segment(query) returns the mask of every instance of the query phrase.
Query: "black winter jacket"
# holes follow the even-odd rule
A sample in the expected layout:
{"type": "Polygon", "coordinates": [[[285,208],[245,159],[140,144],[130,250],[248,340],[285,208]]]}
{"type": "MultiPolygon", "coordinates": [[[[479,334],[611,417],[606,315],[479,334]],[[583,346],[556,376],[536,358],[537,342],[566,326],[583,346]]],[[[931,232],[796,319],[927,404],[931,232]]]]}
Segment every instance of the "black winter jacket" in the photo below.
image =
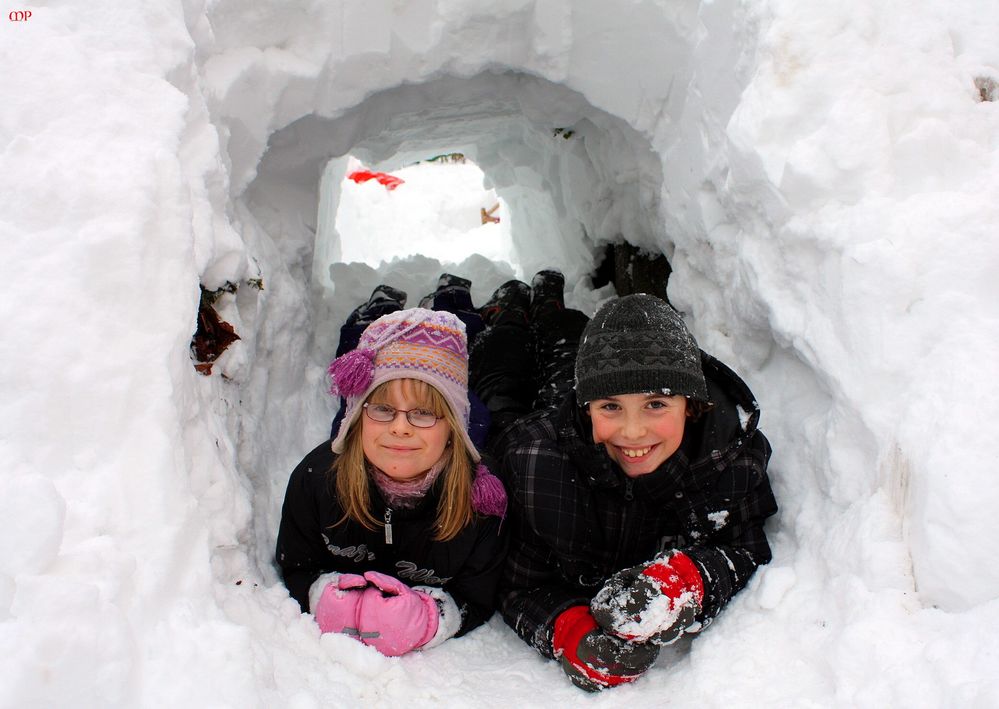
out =
{"type": "MultiPolygon", "coordinates": [[[[361,574],[370,569],[394,576],[413,586],[422,585],[442,588],[450,594],[461,612],[462,622],[456,635],[461,635],[487,621],[495,609],[496,589],[506,549],[505,529],[501,535],[499,517],[476,515],[472,523],[451,540],[445,542],[433,540],[439,493],[439,480],[415,508],[391,510],[392,544],[387,544],[384,529],[370,530],[351,520],[336,526],[343,514],[335,495],[335,474],[330,471],[336,455],[332,453],[330,441],[326,441],[310,452],[291,474],[283,507],[277,542],[276,558],[286,586],[305,612],[309,611],[309,588],[319,575],[330,571],[361,574]]],[[[371,497],[375,519],[384,519],[389,511],[378,487],[371,483],[371,497]]]]}
{"type": "Polygon", "coordinates": [[[702,364],[714,408],[697,421],[688,422],[680,449],[654,472],[630,480],[608,456],[603,445],[594,445],[588,420],[571,392],[559,409],[534,413],[504,433],[494,450],[503,454],[503,469],[511,494],[511,544],[500,592],[500,608],[505,620],[522,638],[547,657],[552,657],[552,634],[555,618],[570,606],[588,604],[610,574],[651,559],[659,552],[676,548],[687,554],[700,570],[706,589],[700,621],[713,619],[759,566],[772,558],[762,524],[777,509],[766,471],[771,448],[757,426],[760,414],[753,395],[739,377],[720,362],[702,352],[702,364]]]}

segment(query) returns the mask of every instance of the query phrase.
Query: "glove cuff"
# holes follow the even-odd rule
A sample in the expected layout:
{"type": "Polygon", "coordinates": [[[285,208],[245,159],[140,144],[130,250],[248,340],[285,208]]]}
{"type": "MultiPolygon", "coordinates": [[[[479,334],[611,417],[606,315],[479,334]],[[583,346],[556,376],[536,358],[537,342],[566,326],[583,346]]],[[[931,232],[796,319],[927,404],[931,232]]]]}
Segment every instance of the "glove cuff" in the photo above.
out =
{"type": "Polygon", "coordinates": [[[428,594],[419,590],[414,589],[426,607],[426,619],[427,621],[425,633],[415,645],[414,650],[423,647],[434,638],[439,628],[440,614],[438,605],[435,599],[428,594]]]}
{"type": "Polygon", "coordinates": [[[583,638],[589,633],[595,631],[601,632],[588,607],[584,605],[570,607],[557,617],[553,634],[553,649],[556,660],[560,657],[567,662],[578,672],[595,684],[604,687],[610,687],[633,681],[636,677],[630,676],[614,675],[599,671],[585,663],[578,655],[578,648],[583,638]]]}
{"type": "Polygon", "coordinates": [[[439,645],[456,634],[461,627],[462,615],[459,607],[450,594],[440,588],[427,586],[416,586],[413,591],[420,592],[432,601],[437,615],[437,620],[435,631],[419,649],[430,649],[439,645]]]}
{"type": "Polygon", "coordinates": [[[643,575],[656,579],[662,584],[664,591],[675,598],[686,592],[691,593],[699,606],[702,602],[704,595],[704,584],[700,573],[694,562],[684,552],[674,552],[649,565],[642,571],[643,575]]]}
{"type": "Polygon", "coordinates": [[[556,618],[553,635],[553,649],[555,657],[557,658],[569,652],[575,654],[578,644],[587,633],[598,627],[587,606],[579,604],[564,611],[556,618]]]}

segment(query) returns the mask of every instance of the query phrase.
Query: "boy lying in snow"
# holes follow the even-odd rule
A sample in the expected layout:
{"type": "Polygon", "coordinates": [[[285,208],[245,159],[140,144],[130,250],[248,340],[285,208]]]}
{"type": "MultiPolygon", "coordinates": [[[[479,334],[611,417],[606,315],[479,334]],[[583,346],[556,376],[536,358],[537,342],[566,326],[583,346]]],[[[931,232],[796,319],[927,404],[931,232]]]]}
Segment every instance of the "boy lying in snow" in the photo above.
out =
{"type": "Polygon", "coordinates": [[[507,623],[542,655],[558,660],[573,683],[591,692],[636,680],[655,662],[661,647],[703,629],[771,556],[762,524],[777,509],[766,472],[771,447],[757,425],[760,414],[755,398],[739,377],[721,363],[700,350],[677,313],[665,302],[651,295],[631,295],[606,303],[587,324],[584,314],[563,308],[561,273],[543,270],[530,286],[516,281],[504,284],[483,311],[488,327],[472,349],[471,384],[492,412],[494,424],[541,407],[494,437],[492,449],[500,460],[511,498],[511,545],[500,587],[500,609],[507,623]],[[509,371],[509,354],[531,349],[537,353],[539,398],[533,403],[523,397],[524,364],[519,362],[520,380],[509,371]]]}

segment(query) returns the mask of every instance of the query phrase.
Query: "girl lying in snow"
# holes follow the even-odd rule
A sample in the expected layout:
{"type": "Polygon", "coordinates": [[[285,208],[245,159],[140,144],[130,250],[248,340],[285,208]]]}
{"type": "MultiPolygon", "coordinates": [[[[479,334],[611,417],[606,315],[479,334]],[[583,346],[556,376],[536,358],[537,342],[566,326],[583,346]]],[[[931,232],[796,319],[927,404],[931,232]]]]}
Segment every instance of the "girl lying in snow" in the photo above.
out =
{"type": "Polygon", "coordinates": [[[472,383],[498,423],[516,418],[528,410],[541,409],[506,428],[492,442],[511,494],[511,543],[500,591],[500,609],[508,625],[545,657],[557,659],[572,682],[590,692],[636,680],[655,662],[661,647],[703,629],[771,555],[762,524],[777,509],[766,472],[771,447],[757,427],[760,414],[754,397],[738,375],[700,350],[677,313],[665,302],[650,295],[632,295],[610,301],[588,322],[584,314],[563,308],[561,273],[539,272],[531,286],[515,281],[502,285],[482,313],[488,326],[472,349],[472,383]],[[507,352],[537,352],[539,395],[532,403],[528,359],[510,369],[507,352]]]}
{"type": "Polygon", "coordinates": [[[332,392],[345,398],[345,416],[334,438],[318,446],[294,469],[288,484],[277,543],[277,558],[286,586],[305,612],[312,612],[322,632],[345,633],[391,657],[431,647],[480,625],[491,616],[506,543],[499,526],[507,504],[503,487],[480,460],[479,453],[468,436],[467,353],[465,327],[455,315],[418,308],[385,314],[366,327],[355,350],[342,355],[331,364],[332,392]]]}

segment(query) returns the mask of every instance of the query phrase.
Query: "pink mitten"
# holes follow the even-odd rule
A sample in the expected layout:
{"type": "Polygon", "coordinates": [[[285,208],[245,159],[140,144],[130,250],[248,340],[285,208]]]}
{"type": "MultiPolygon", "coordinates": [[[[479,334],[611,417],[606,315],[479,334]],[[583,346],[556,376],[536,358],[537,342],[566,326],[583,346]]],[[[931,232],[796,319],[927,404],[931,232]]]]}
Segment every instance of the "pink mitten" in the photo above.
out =
{"type": "Polygon", "coordinates": [[[436,601],[427,594],[413,589],[403,582],[391,576],[370,570],[363,575],[372,585],[365,589],[358,613],[358,628],[362,642],[374,647],[385,656],[398,656],[422,646],[431,640],[437,632],[440,615],[436,601]]]}
{"type": "Polygon", "coordinates": [[[362,576],[355,574],[339,574],[337,578],[327,583],[318,601],[312,610],[317,623],[323,633],[333,632],[358,635],[357,620],[358,610],[367,581],[362,576]]]}

